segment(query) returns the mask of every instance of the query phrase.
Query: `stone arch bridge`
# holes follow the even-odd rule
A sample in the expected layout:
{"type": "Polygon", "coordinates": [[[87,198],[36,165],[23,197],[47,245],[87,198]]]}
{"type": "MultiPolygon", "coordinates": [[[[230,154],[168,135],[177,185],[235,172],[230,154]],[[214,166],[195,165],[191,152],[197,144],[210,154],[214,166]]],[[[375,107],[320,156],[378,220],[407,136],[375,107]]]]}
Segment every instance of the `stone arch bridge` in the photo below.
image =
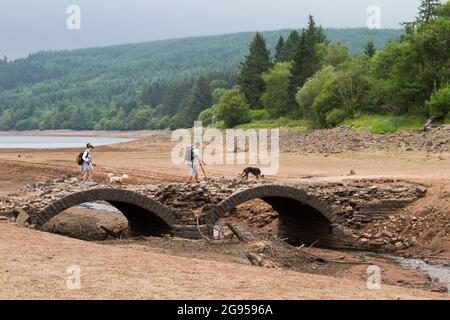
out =
{"type": "Polygon", "coordinates": [[[129,234],[154,235],[169,234],[189,238],[199,238],[203,234],[212,236],[214,226],[224,215],[240,205],[256,199],[261,199],[271,206],[278,214],[278,235],[293,244],[315,244],[325,247],[351,247],[354,240],[349,231],[360,228],[365,224],[394,212],[417,200],[425,191],[414,185],[389,181],[375,186],[372,181],[357,182],[350,184],[336,183],[332,184],[308,183],[286,185],[260,182],[250,182],[223,178],[196,185],[175,183],[159,185],[116,187],[96,185],[88,186],[78,183],[75,178],[66,177],[58,180],[54,180],[27,186],[26,191],[30,196],[16,204],[31,215],[30,222],[40,228],[53,217],[72,207],[88,202],[104,201],[117,208],[129,220],[129,234]]]}

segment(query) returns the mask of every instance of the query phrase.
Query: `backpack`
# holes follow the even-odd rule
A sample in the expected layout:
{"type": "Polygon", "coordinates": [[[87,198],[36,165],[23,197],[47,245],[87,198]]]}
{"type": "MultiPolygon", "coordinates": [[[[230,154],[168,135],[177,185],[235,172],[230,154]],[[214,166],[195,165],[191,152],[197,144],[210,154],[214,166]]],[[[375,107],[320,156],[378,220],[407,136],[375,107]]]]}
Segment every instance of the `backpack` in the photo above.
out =
{"type": "Polygon", "coordinates": [[[76,163],[79,165],[82,165],[83,163],[83,156],[84,152],[82,152],[78,154],[76,159],[76,163]]]}
{"type": "Polygon", "coordinates": [[[191,162],[194,160],[194,154],[193,149],[195,149],[191,146],[190,146],[186,148],[185,155],[185,160],[191,162]]]}

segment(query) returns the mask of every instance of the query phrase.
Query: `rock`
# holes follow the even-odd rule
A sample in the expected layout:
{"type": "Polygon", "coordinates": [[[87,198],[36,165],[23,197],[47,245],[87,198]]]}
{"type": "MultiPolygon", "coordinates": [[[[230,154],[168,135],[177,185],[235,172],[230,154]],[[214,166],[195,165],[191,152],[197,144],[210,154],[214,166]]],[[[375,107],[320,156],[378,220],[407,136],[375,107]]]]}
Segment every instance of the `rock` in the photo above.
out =
{"type": "Polygon", "coordinates": [[[348,175],[351,176],[356,175],[356,174],[355,170],[351,169],[350,170],[350,171],[348,175]]]}
{"type": "Polygon", "coordinates": [[[382,234],[389,238],[391,238],[395,235],[394,234],[386,230],[384,230],[383,229],[382,234]]]}
{"type": "Polygon", "coordinates": [[[395,248],[399,250],[401,250],[405,248],[405,244],[404,246],[403,242],[398,242],[396,243],[395,244],[395,248]]]}
{"type": "Polygon", "coordinates": [[[419,186],[417,187],[416,188],[416,194],[421,197],[425,196],[425,195],[427,191],[427,189],[423,186],[419,186]]]}
{"type": "Polygon", "coordinates": [[[27,226],[30,224],[28,223],[31,217],[30,216],[25,210],[18,208],[20,209],[15,209],[15,214],[17,215],[16,222],[17,223],[20,225],[27,226]]]}

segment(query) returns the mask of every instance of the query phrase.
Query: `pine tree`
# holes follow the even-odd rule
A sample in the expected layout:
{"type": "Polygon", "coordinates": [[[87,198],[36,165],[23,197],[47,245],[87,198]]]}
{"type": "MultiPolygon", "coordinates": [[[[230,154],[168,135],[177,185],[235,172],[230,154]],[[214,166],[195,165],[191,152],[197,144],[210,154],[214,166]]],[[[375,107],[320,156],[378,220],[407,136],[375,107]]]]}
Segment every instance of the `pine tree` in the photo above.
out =
{"type": "Polygon", "coordinates": [[[419,8],[419,15],[417,18],[417,22],[423,22],[428,23],[432,21],[437,17],[437,13],[438,9],[441,5],[441,1],[439,0],[422,0],[422,2],[419,8]]]}
{"type": "Polygon", "coordinates": [[[309,18],[309,22],[307,30],[303,30],[294,58],[293,66],[289,86],[289,97],[292,105],[296,105],[295,96],[297,92],[304,84],[320,67],[320,59],[317,50],[317,45],[322,42],[326,41],[322,29],[317,27],[313,17],[310,14],[309,18]]]}
{"type": "Polygon", "coordinates": [[[279,61],[276,62],[285,62],[290,61],[294,59],[295,53],[300,42],[300,35],[298,31],[294,30],[289,35],[282,50],[281,56],[279,61]]]}
{"type": "Polygon", "coordinates": [[[373,41],[369,41],[366,46],[364,50],[364,54],[371,58],[376,54],[376,49],[374,44],[373,41]]]}
{"type": "Polygon", "coordinates": [[[196,81],[194,87],[192,91],[192,107],[191,111],[192,115],[192,120],[195,120],[200,113],[205,109],[209,107],[213,104],[212,92],[209,81],[205,76],[200,76],[196,81]]]}
{"type": "Polygon", "coordinates": [[[284,36],[283,38],[281,35],[276,46],[275,50],[275,61],[278,62],[282,62],[283,55],[283,51],[285,44],[284,36]]]}
{"type": "Polygon", "coordinates": [[[238,83],[240,87],[251,107],[256,108],[260,107],[260,99],[264,91],[265,86],[261,75],[271,67],[270,57],[270,53],[266,46],[266,42],[262,35],[258,32],[250,45],[250,52],[243,63],[241,65],[238,83]]]}

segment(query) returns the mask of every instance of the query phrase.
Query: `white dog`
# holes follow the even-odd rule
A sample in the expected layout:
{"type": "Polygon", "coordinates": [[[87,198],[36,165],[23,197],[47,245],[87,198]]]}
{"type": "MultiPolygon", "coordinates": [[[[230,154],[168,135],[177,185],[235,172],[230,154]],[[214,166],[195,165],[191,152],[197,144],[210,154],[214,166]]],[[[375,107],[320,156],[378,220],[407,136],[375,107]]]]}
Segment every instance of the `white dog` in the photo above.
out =
{"type": "Polygon", "coordinates": [[[111,184],[115,183],[119,183],[120,184],[126,181],[129,177],[127,174],[123,174],[122,176],[114,176],[114,174],[112,173],[108,173],[108,176],[111,184]]]}

